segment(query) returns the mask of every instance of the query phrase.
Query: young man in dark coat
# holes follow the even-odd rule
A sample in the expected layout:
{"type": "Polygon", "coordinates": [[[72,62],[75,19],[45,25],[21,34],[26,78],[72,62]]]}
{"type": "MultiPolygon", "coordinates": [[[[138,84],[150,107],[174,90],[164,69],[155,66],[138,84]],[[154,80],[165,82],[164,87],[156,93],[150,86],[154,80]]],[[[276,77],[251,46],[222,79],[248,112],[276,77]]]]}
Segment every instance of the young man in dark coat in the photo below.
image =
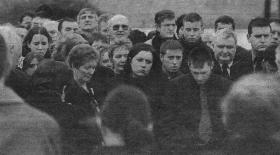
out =
{"type": "Polygon", "coordinates": [[[174,151],[184,152],[188,153],[204,149],[213,149],[219,147],[219,146],[223,139],[225,134],[221,118],[220,105],[219,107],[220,100],[226,93],[230,86],[231,82],[223,77],[212,74],[213,61],[211,53],[207,47],[197,47],[192,50],[190,56],[189,54],[188,62],[190,70],[190,74],[183,75],[173,80],[166,91],[164,98],[165,104],[162,110],[160,121],[156,123],[161,127],[155,131],[162,148],[174,151]]]}
{"type": "Polygon", "coordinates": [[[235,80],[242,76],[250,73],[253,72],[253,65],[250,53],[246,51],[246,52],[241,51],[243,50],[237,50],[237,38],[235,34],[232,30],[228,29],[220,29],[216,34],[216,36],[213,42],[213,50],[216,58],[215,63],[213,70],[213,73],[224,76],[224,77],[229,79],[231,80],[235,80]]]}

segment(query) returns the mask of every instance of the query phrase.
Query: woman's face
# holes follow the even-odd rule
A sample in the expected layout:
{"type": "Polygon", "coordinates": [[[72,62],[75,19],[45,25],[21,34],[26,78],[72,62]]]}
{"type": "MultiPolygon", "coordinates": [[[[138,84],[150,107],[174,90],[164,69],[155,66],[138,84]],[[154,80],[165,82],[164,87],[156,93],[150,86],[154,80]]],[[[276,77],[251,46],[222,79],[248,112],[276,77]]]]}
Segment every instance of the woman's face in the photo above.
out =
{"type": "Polygon", "coordinates": [[[102,56],[101,57],[100,61],[100,65],[107,67],[111,69],[113,69],[113,66],[111,61],[109,57],[109,53],[108,52],[104,52],[102,56]]]}
{"type": "Polygon", "coordinates": [[[149,51],[141,51],[136,55],[134,56],[131,62],[132,76],[135,77],[140,77],[147,76],[149,73],[151,69],[153,62],[153,56],[151,52],[149,51]]]}
{"type": "Polygon", "coordinates": [[[124,67],[127,60],[127,58],[129,51],[126,49],[121,47],[116,49],[115,49],[113,56],[113,61],[114,71],[115,73],[119,73],[124,70],[124,67]]]}
{"type": "Polygon", "coordinates": [[[28,45],[31,50],[31,52],[41,52],[46,53],[49,47],[49,45],[48,38],[44,35],[40,34],[37,34],[33,35],[33,37],[29,45],[28,45]]]}
{"type": "Polygon", "coordinates": [[[30,63],[30,65],[28,66],[31,66],[26,69],[26,73],[30,76],[32,76],[34,72],[35,72],[38,66],[39,62],[37,59],[38,58],[34,58],[30,63]]]}
{"type": "Polygon", "coordinates": [[[89,82],[91,78],[94,73],[95,69],[97,65],[97,62],[92,60],[93,61],[90,61],[86,63],[78,68],[73,68],[73,72],[75,79],[76,80],[80,82],[81,83],[85,83],[89,82]]]}

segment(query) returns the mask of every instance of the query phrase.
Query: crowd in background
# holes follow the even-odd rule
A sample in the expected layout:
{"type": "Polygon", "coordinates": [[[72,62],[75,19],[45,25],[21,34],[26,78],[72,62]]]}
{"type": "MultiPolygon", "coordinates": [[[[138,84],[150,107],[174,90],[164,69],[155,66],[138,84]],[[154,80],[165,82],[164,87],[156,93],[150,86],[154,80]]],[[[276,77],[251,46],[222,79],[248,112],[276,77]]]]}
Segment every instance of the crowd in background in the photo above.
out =
{"type": "Polygon", "coordinates": [[[0,133],[0,154],[156,154],[280,154],[279,130],[280,126],[280,81],[278,69],[280,65],[280,19],[253,18],[249,23],[247,38],[252,47],[249,51],[237,44],[234,19],[227,15],[222,15],[213,22],[215,34],[204,33],[204,24],[201,16],[194,12],[177,15],[171,10],[161,10],[154,15],[155,29],[147,34],[131,27],[128,17],[121,14],[100,14],[93,8],[83,8],[77,15],[76,19],[66,17],[58,21],[52,20],[43,9],[35,13],[27,12],[22,15],[18,25],[5,24],[0,26],[0,133]]]}

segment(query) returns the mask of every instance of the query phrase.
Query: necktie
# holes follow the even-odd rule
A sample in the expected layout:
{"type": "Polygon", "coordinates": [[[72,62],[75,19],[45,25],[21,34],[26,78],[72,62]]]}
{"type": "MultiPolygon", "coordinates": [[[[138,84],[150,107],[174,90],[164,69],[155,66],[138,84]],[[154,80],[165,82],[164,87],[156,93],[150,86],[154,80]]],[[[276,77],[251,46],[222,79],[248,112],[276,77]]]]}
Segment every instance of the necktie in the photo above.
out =
{"type": "Polygon", "coordinates": [[[228,71],[228,67],[229,69],[228,64],[223,64],[222,67],[222,74],[225,78],[229,78],[230,77],[228,71]]]}
{"type": "Polygon", "coordinates": [[[199,125],[199,138],[206,143],[210,140],[212,132],[212,128],[211,124],[210,115],[208,108],[207,101],[206,90],[204,86],[200,86],[200,95],[201,113],[201,117],[199,125]]]}

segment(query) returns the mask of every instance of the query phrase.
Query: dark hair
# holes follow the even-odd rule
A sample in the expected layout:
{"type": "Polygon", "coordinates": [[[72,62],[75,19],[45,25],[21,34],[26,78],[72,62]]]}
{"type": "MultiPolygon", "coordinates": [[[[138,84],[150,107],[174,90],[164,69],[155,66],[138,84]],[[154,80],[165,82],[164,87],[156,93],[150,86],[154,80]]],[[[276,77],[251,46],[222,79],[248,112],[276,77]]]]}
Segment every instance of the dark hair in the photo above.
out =
{"type": "Polygon", "coordinates": [[[183,25],[183,19],[189,14],[183,14],[179,16],[176,20],[177,30],[176,28],[176,33],[179,34],[179,31],[180,29],[183,25]]]}
{"type": "Polygon", "coordinates": [[[51,19],[53,16],[53,11],[51,7],[47,4],[43,4],[39,6],[35,11],[35,16],[38,17],[51,19]]]}
{"type": "Polygon", "coordinates": [[[0,33],[0,79],[7,76],[10,71],[11,65],[9,61],[8,55],[8,51],[6,43],[2,35],[0,33]]]}
{"type": "Polygon", "coordinates": [[[46,36],[48,40],[49,45],[50,45],[52,41],[51,37],[46,29],[47,28],[41,27],[34,27],[30,29],[26,35],[23,41],[23,54],[21,55],[26,56],[26,54],[30,52],[30,50],[28,46],[28,44],[30,44],[32,40],[34,35],[39,34],[46,36]]]}
{"type": "Polygon", "coordinates": [[[233,18],[229,16],[225,15],[218,17],[215,22],[215,30],[217,30],[218,23],[227,24],[231,24],[234,31],[235,29],[235,23],[233,18]]]}
{"type": "Polygon", "coordinates": [[[59,61],[65,61],[71,49],[75,46],[79,44],[86,44],[87,42],[83,37],[78,34],[74,33],[75,34],[68,35],[58,41],[56,45],[56,50],[53,54],[52,56],[54,60],[59,61]]]}
{"type": "Polygon", "coordinates": [[[62,93],[62,90],[63,86],[67,84],[70,80],[72,76],[72,73],[68,66],[65,63],[52,60],[48,59],[46,59],[41,62],[36,70],[32,76],[32,88],[33,93],[40,93],[41,91],[50,90],[56,90],[62,93]]]}
{"type": "Polygon", "coordinates": [[[149,74],[149,76],[154,77],[158,75],[158,74],[161,70],[160,66],[161,66],[159,57],[158,56],[155,52],[154,48],[150,45],[145,43],[138,43],[133,46],[129,52],[127,59],[127,61],[124,67],[124,74],[125,72],[126,76],[130,76],[131,72],[132,74],[131,64],[132,60],[139,52],[143,51],[147,51],[152,53],[153,58],[153,62],[151,70],[149,74]]]}
{"type": "Polygon", "coordinates": [[[34,13],[30,12],[25,12],[24,14],[20,16],[19,22],[22,23],[23,19],[23,18],[28,16],[32,18],[34,17],[34,13]]]}
{"type": "Polygon", "coordinates": [[[254,27],[269,27],[271,30],[271,27],[269,23],[269,20],[265,18],[259,17],[252,19],[249,24],[248,27],[248,35],[251,35],[252,33],[253,26],[254,27]]]}
{"type": "Polygon", "coordinates": [[[183,22],[184,25],[184,22],[199,22],[200,21],[201,22],[201,26],[203,26],[203,23],[202,18],[198,13],[192,12],[193,13],[188,13],[185,17],[184,15],[183,22]]]}
{"type": "Polygon", "coordinates": [[[165,55],[167,50],[181,50],[183,54],[183,51],[184,49],[181,44],[178,40],[169,40],[165,41],[161,46],[160,49],[160,54],[165,55]]]}
{"type": "Polygon", "coordinates": [[[43,60],[44,58],[44,53],[40,52],[32,52],[28,53],[25,57],[23,61],[23,65],[22,70],[24,71],[32,66],[31,65],[32,60],[36,58],[38,61],[39,62],[43,60]]]}
{"type": "Polygon", "coordinates": [[[101,112],[101,117],[102,125],[108,128],[112,131],[120,134],[124,138],[125,144],[129,149],[140,149],[144,146],[152,143],[152,139],[153,137],[152,132],[147,130],[148,124],[152,123],[151,112],[150,106],[146,95],[141,91],[135,87],[127,86],[120,86],[115,89],[109,93],[104,102],[104,106],[101,112]]]}
{"type": "Polygon", "coordinates": [[[246,138],[270,138],[270,136],[279,131],[280,127],[279,123],[280,123],[279,107],[280,99],[280,88],[279,79],[275,76],[267,74],[251,74],[253,75],[246,76],[237,81],[225,97],[222,103],[223,116],[226,128],[236,134],[236,133],[246,138]]]}
{"type": "Polygon", "coordinates": [[[194,47],[196,48],[192,49],[188,57],[188,62],[189,66],[192,65],[199,67],[204,67],[202,66],[206,63],[208,63],[208,65],[212,65],[213,61],[213,58],[211,53],[212,51],[207,47],[205,46],[207,45],[204,45],[200,47],[194,47]]]}
{"type": "Polygon", "coordinates": [[[130,44],[126,43],[128,42],[121,41],[119,42],[118,42],[114,44],[110,45],[109,55],[108,55],[110,59],[112,59],[114,55],[115,50],[120,48],[123,47],[128,50],[132,49],[131,48],[130,44]]]}
{"type": "Polygon", "coordinates": [[[71,50],[68,57],[68,63],[71,68],[78,68],[88,62],[93,60],[97,62],[98,62],[99,58],[99,57],[98,53],[94,50],[94,48],[87,44],[80,44],[75,46],[71,49],[71,50]]]}
{"type": "Polygon", "coordinates": [[[77,21],[72,18],[69,18],[67,17],[61,20],[59,20],[58,27],[58,31],[61,32],[63,24],[65,21],[70,22],[75,22],[77,21]]]}
{"type": "Polygon", "coordinates": [[[137,43],[143,43],[147,41],[147,37],[145,33],[137,29],[133,30],[132,30],[129,35],[128,37],[132,42],[133,46],[134,45],[137,43]]]}
{"type": "Polygon", "coordinates": [[[171,10],[162,10],[158,12],[155,14],[155,16],[154,20],[156,25],[160,26],[162,22],[166,19],[170,19],[170,20],[175,18],[175,13],[171,10]]]}

